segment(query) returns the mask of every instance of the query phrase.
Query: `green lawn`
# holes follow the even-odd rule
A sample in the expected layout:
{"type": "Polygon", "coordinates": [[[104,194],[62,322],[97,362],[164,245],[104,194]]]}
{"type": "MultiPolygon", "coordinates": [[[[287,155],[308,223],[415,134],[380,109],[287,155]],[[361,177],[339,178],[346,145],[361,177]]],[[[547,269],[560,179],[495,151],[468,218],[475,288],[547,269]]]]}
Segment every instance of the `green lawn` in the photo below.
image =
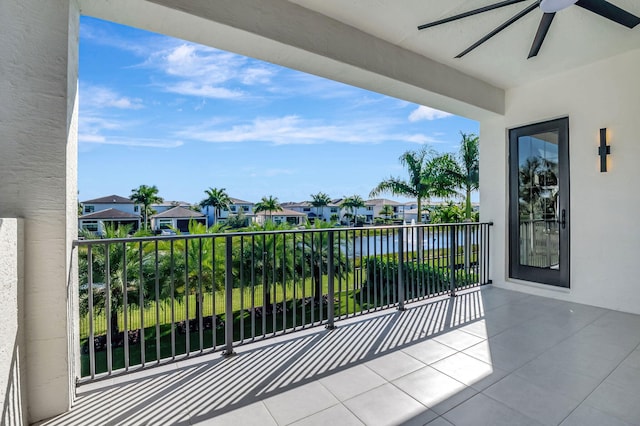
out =
{"type": "MultiPolygon", "coordinates": [[[[327,318],[326,304],[320,306],[316,303],[303,305],[302,300],[313,296],[313,285],[310,278],[295,284],[276,285],[271,297],[272,302],[286,306],[287,311],[261,317],[256,314],[252,319],[251,309],[253,296],[255,302],[253,306],[261,306],[263,286],[233,289],[232,300],[234,331],[234,341],[247,340],[252,336],[261,337],[282,330],[311,324],[327,318]]],[[[335,317],[357,313],[389,304],[395,304],[395,291],[383,291],[383,289],[363,287],[366,276],[362,276],[362,270],[357,270],[335,279],[335,317]]],[[[160,300],[156,313],[155,303],[143,308],[145,363],[156,362],[158,342],[160,347],[160,359],[172,357],[171,336],[171,300],[160,300]],[[159,324],[159,339],[156,339],[156,324],[159,324]]],[[[188,333],[190,353],[211,349],[215,340],[216,348],[224,344],[224,327],[202,331],[202,345],[199,331],[188,333]]],[[[407,286],[407,298],[422,297],[447,291],[447,284],[428,284],[426,276],[415,280],[408,276],[411,282],[407,286]]],[[[222,320],[226,320],[224,313],[224,292],[204,294],[202,312],[204,317],[211,317],[215,312],[222,320]]],[[[129,306],[127,329],[132,330],[140,328],[140,307],[129,306]]],[[[104,311],[94,315],[94,336],[106,335],[106,317],[104,311]]],[[[174,322],[186,320],[186,299],[174,299],[174,322]]],[[[181,334],[175,330],[175,356],[187,353],[187,334],[181,334]]],[[[112,351],[113,369],[124,368],[124,347],[114,347],[112,351]]],[[[96,374],[107,371],[106,350],[96,350],[96,374]]],[[[81,344],[87,352],[87,344],[89,319],[86,314],[80,319],[81,344]]],[[[141,343],[129,346],[130,354],[129,365],[139,365],[141,361],[141,343]]],[[[449,257],[442,250],[438,253],[430,252],[429,256],[439,255],[437,270],[448,271],[449,257]]],[[[81,361],[83,378],[89,374],[89,355],[82,352],[81,361]]],[[[195,318],[195,295],[189,295],[189,318],[195,318]]],[[[119,328],[124,330],[124,313],[120,311],[118,316],[119,328]]],[[[328,293],[327,276],[323,276],[323,295],[328,293]]],[[[389,260],[397,260],[396,255],[388,255],[389,260]]],[[[460,282],[457,286],[465,286],[469,282],[460,282]]]]}

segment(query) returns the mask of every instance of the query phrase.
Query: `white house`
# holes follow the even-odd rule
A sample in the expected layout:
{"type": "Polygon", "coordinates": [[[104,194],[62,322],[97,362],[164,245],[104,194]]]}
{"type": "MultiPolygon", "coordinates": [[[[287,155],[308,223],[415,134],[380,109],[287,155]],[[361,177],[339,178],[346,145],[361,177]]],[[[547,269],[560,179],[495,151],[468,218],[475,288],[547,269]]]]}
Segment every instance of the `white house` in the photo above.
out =
{"type": "Polygon", "coordinates": [[[108,208],[108,209],[96,211],[96,212],[83,215],[78,218],[78,226],[79,230],[85,230],[96,234],[97,235],[103,235],[105,231],[105,226],[110,225],[115,227],[116,229],[122,226],[129,226],[132,232],[138,230],[140,226],[141,218],[139,214],[133,214],[114,208],[108,208]]]}
{"type": "Polygon", "coordinates": [[[339,222],[341,216],[341,209],[340,205],[333,201],[330,201],[326,206],[320,207],[314,207],[311,202],[307,201],[301,202],[288,202],[282,203],[282,207],[306,214],[309,220],[321,220],[326,222],[330,222],[332,218],[337,216],[339,222]]]}
{"type": "Polygon", "coordinates": [[[389,218],[397,218],[403,204],[399,202],[389,199],[379,198],[377,199],[370,199],[365,202],[365,207],[367,210],[367,221],[371,222],[374,218],[383,217],[381,212],[385,205],[390,205],[393,209],[393,215],[389,218]],[[373,216],[370,220],[368,217],[372,215],[373,216]]]}
{"type": "Polygon", "coordinates": [[[255,214],[255,222],[259,224],[263,224],[270,220],[275,224],[286,223],[293,225],[302,225],[307,218],[307,214],[284,208],[280,211],[275,211],[271,212],[267,211],[259,212],[255,214]]]}
{"type": "MultiPolygon", "coordinates": [[[[1,231],[0,260],[12,260],[0,267],[0,335],[0,401],[12,410],[12,424],[34,423],[68,410],[74,400],[79,357],[77,257],[72,243],[77,237],[78,51],[79,17],[81,13],[247,55],[479,121],[480,125],[480,178],[481,220],[491,222],[490,267],[493,287],[640,314],[640,293],[637,289],[640,228],[637,224],[640,199],[633,190],[640,182],[638,127],[640,109],[640,27],[628,28],[570,1],[543,1],[557,16],[550,31],[537,31],[540,22],[552,23],[535,2],[519,3],[419,31],[416,26],[469,11],[471,2],[427,0],[412,2],[247,0],[219,2],[184,0],[5,0],[0,3],[0,74],[3,80],[0,101],[0,205],[1,231]],[[547,169],[525,173],[542,193],[554,185],[554,197],[540,197],[530,211],[519,209],[519,175],[528,157],[537,158],[547,169]],[[556,261],[540,266],[528,263],[526,234],[536,219],[558,243],[546,248],[556,261]],[[477,41],[516,14],[519,18],[494,37],[477,41]]],[[[640,15],[640,1],[615,0],[615,5],[636,17],[640,15]]],[[[431,109],[415,108],[417,118],[433,116],[431,109]]],[[[632,393],[618,393],[609,400],[618,402],[632,393]]],[[[599,349],[585,340],[584,351],[599,349]]],[[[575,359],[579,351],[565,353],[575,359]]]]}
{"type": "Polygon", "coordinates": [[[180,206],[176,206],[174,207],[154,215],[150,217],[151,227],[154,231],[162,231],[177,230],[183,233],[189,233],[189,224],[193,221],[207,226],[207,217],[202,213],[180,206]]]}
{"type": "Polygon", "coordinates": [[[133,215],[140,215],[140,209],[138,205],[134,203],[131,199],[116,195],[110,195],[108,196],[102,197],[81,202],[82,210],[83,214],[95,213],[103,210],[112,209],[118,210],[133,215]]]}
{"type": "Polygon", "coordinates": [[[78,229],[87,231],[102,235],[105,229],[105,225],[110,224],[116,227],[123,225],[130,226],[132,231],[136,231],[140,226],[141,219],[139,206],[130,199],[116,195],[111,195],[81,202],[82,214],[78,219],[78,229]]]}
{"type": "Polygon", "coordinates": [[[157,214],[161,213],[170,209],[177,206],[187,208],[191,207],[191,204],[183,201],[164,201],[161,203],[151,204],[150,208],[151,207],[155,212],[157,214]]]}
{"type": "MultiPolygon", "coordinates": [[[[241,213],[246,216],[251,221],[253,217],[253,209],[254,203],[247,201],[231,197],[229,197],[230,200],[229,209],[221,209],[217,220],[224,222],[230,217],[241,213]]],[[[202,207],[202,212],[206,215],[209,224],[213,224],[216,222],[215,213],[215,209],[210,206],[202,207]]]]}
{"type": "MultiPolygon", "coordinates": [[[[412,221],[416,223],[420,222],[418,219],[418,211],[417,206],[416,208],[404,210],[401,213],[400,218],[409,225],[412,221]]],[[[426,205],[421,208],[422,223],[428,223],[430,215],[429,214],[429,209],[426,205]]]]}

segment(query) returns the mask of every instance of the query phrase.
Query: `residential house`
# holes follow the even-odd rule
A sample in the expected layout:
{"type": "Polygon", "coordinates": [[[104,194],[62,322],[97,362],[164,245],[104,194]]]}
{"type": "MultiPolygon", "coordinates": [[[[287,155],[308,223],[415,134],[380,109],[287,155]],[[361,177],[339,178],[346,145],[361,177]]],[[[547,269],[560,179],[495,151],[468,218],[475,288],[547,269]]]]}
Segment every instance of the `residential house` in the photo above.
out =
{"type": "Polygon", "coordinates": [[[301,202],[288,202],[282,203],[282,207],[302,213],[306,214],[309,221],[320,220],[327,222],[330,222],[332,217],[337,216],[339,222],[341,215],[341,208],[339,204],[333,201],[329,202],[327,206],[319,207],[315,207],[308,201],[301,202]]]}
{"type": "Polygon", "coordinates": [[[104,197],[83,201],[80,203],[82,207],[82,213],[85,214],[93,213],[109,209],[116,209],[133,215],[136,214],[140,214],[140,209],[139,205],[135,204],[131,199],[116,195],[110,195],[104,197]]]}
{"type": "Polygon", "coordinates": [[[133,214],[113,208],[109,208],[105,210],[101,210],[83,215],[78,218],[78,229],[94,233],[97,235],[104,235],[106,226],[112,226],[116,229],[122,226],[128,226],[132,232],[138,230],[140,226],[141,218],[139,214],[133,214]]]}
{"type": "Polygon", "coordinates": [[[247,217],[249,221],[252,221],[254,216],[253,211],[253,207],[255,203],[239,199],[233,197],[229,197],[230,199],[229,209],[222,209],[219,213],[219,217],[215,219],[215,209],[210,206],[203,207],[202,211],[207,217],[208,222],[211,226],[218,220],[223,223],[230,217],[241,213],[247,217]]]}
{"type": "Polygon", "coordinates": [[[393,216],[389,218],[397,218],[403,204],[399,202],[393,200],[381,198],[375,199],[370,199],[365,202],[365,207],[367,210],[367,221],[370,222],[374,219],[379,217],[383,217],[381,213],[382,210],[385,205],[390,205],[393,209],[393,216]],[[369,220],[369,216],[372,214],[373,218],[369,220]]]}
{"type": "Polygon", "coordinates": [[[189,233],[189,224],[192,222],[200,223],[207,226],[207,217],[202,213],[180,206],[176,206],[174,207],[154,215],[150,217],[151,225],[151,229],[157,232],[161,232],[163,231],[170,232],[174,230],[179,231],[182,233],[189,233]]]}
{"type": "Polygon", "coordinates": [[[104,235],[105,226],[109,224],[117,228],[123,225],[131,227],[132,231],[136,231],[140,226],[141,219],[139,206],[130,199],[116,195],[111,195],[80,202],[83,214],[78,219],[78,229],[88,231],[100,235],[104,235]]]}
{"type": "Polygon", "coordinates": [[[267,211],[263,211],[255,214],[255,222],[259,224],[263,224],[270,220],[277,224],[283,223],[287,223],[293,225],[302,225],[307,218],[306,214],[286,208],[284,208],[280,211],[275,211],[271,212],[267,211]]]}
{"type": "MultiPolygon", "coordinates": [[[[418,219],[418,211],[417,207],[415,208],[405,210],[403,209],[400,216],[405,223],[409,224],[413,222],[416,223],[420,222],[418,219]]],[[[421,211],[422,223],[428,223],[430,219],[430,210],[428,206],[422,206],[421,211]]]]}
{"type": "Polygon", "coordinates": [[[190,208],[192,204],[182,201],[164,201],[161,203],[152,204],[151,207],[155,214],[159,214],[172,208],[178,206],[186,208],[190,208]]]}

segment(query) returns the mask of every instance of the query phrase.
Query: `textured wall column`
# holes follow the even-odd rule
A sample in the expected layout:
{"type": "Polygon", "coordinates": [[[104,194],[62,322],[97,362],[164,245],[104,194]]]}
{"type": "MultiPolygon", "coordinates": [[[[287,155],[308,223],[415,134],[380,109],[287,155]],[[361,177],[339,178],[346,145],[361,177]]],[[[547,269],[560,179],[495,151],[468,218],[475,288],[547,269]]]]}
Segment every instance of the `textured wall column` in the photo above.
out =
{"type": "Polygon", "coordinates": [[[21,219],[5,218],[0,220],[0,369],[0,424],[10,426],[22,425],[25,421],[24,362],[24,334],[22,329],[23,295],[23,272],[21,259],[23,259],[23,242],[22,223],[21,219]]]}
{"type": "Polygon", "coordinates": [[[24,217],[24,307],[22,328],[25,338],[25,362],[28,421],[33,422],[67,411],[73,396],[73,382],[75,362],[72,322],[74,283],[71,243],[76,236],[77,160],[77,61],[79,14],[75,0],[1,0],[0,6],[0,135],[0,217],[24,217]]]}

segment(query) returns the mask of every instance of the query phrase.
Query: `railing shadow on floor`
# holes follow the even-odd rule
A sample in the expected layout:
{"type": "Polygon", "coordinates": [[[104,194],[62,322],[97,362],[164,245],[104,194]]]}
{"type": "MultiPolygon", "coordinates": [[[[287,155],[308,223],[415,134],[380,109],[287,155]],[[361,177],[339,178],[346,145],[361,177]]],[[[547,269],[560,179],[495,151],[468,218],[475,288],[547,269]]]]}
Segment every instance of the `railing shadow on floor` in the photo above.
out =
{"type": "Polygon", "coordinates": [[[86,422],[117,424],[186,424],[211,418],[248,405],[429,339],[483,319],[484,309],[481,290],[475,289],[452,297],[446,297],[408,307],[405,311],[383,312],[338,323],[339,327],[331,331],[311,329],[306,333],[283,336],[276,341],[263,342],[257,347],[246,346],[238,355],[226,359],[221,357],[205,360],[197,358],[175,364],[141,377],[127,376],[114,380],[114,384],[103,383],[101,389],[83,392],[72,411],[48,422],[47,426],[89,424],[86,422]],[[97,407],[109,418],[94,418],[97,407]]]}

